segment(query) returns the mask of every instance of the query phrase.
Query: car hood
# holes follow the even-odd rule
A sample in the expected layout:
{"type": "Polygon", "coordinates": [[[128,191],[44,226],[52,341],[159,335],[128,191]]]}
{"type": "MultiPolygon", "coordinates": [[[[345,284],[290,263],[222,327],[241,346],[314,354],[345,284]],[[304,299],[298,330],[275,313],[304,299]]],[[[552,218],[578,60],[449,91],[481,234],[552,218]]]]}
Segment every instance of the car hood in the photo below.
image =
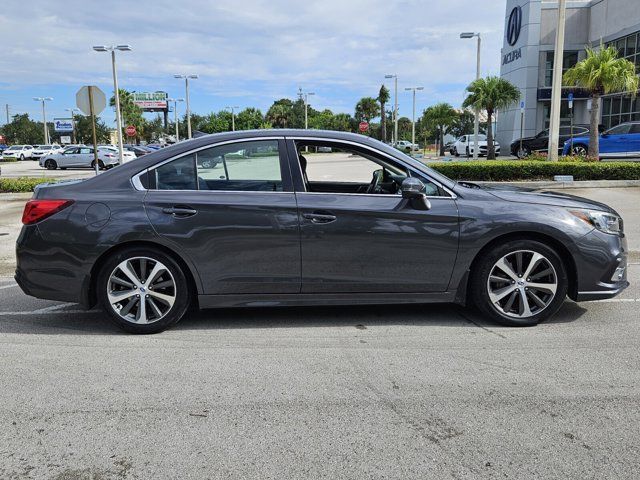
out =
{"type": "Polygon", "coordinates": [[[482,186],[483,190],[502,200],[513,202],[554,206],[589,209],[617,213],[612,208],[605,204],[581,197],[554,191],[543,191],[527,188],[511,186],[482,186]]]}
{"type": "Polygon", "coordinates": [[[512,142],[511,141],[511,145],[515,145],[520,143],[521,140],[524,142],[529,141],[535,140],[537,138],[533,136],[529,137],[523,137],[522,139],[517,139],[512,142]]]}

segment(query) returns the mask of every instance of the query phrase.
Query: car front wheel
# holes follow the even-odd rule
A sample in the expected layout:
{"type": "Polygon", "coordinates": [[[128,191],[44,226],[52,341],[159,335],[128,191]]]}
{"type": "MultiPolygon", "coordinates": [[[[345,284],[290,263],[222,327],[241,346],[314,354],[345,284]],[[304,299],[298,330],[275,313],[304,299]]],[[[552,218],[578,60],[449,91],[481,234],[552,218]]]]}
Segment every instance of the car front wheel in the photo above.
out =
{"type": "Polygon", "coordinates": [[[107,261],[101,270],[97,282],[97,291],[102,307],[119,327],[130,333],[143,334],[158,333],[170,327],[179,321],[188,309],[191,298],[187,281],[184,272],[174,259],[160,251],[154,249],[128,248],[114,255],[107,261]]]}
{"type": "Polygon", "coordinates": [[[588,153],[588,150],[586,146],[581,144],[576,144],[575,146],[574,144],[572,151],[574,155],[582,157],[587,157],[588,153]]]}
{"type": "Polygon", "coordinates": [[[505,243],[482,256],[472,273],[471,280],[471,293],[473,301],[480,311],[498,323],[509,326],[532,326],[548,318],[558,311],[565,299],[568,288],[568,278],[564,264],[556,252],[545,244],[531,240],[518,240],[505,243]]]}
{"type": "Polygon", "coordinates": [[[57,164],[54,160],[50,159],[47,159],[44,163],[45,168],[49,170],[54,170],[57,168],[57,164]]]}

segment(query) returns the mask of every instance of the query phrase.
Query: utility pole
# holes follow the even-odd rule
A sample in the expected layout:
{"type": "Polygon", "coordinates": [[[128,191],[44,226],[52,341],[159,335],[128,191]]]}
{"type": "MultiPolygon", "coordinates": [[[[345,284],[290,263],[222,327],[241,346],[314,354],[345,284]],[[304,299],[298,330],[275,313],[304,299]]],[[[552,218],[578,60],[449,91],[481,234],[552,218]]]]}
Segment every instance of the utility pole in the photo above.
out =
{"type": "Polygon", "coordinates": [[[304,104],[305,116],[305,130],[308,129],[308,96],[315,95],[315,93],[313,92],[303,92],[301,87],[299,87],[299,91],[298,94],[299,98],[303,100],[304,104]]]}
{"type": "Polygon", "coordinates": [[[187,128],[187,133],[188,139],[192,139],[191,118],[190,104],[189,89],[189,79],[197,79],[200,77],[196,74],[174,74],[174,78],[179,79],[185,79],[185,90],[186,106],[187,128]]]}
{"type": "Polygon", "coordinates": [[[236,106],[227,106],[225,108],[230,110],[232,115],[232,131],[235,131],[235,109],[237,109],[240,107],[236,106]]]}
{"type": "Polygon", "coordinates": [[[6,116],[6,123],[9,124],[10,122],[9,107],[9,103],[5,104],[6,116]]]}
{"type": "MultiPolygon", "coordinates": [[[[413,103],[412,124],[412,144],[415,145],[415,117],[416,95],[416,90],[422,90],[425,88],[421,86],[419,87],[406,87],[405,90],[408,91],[412,91],[413,93],[413,103]]],[[[413,152],[413,145],[411,148],[413,152]]]]}
{"type": "Polygon", "coordinates": [[[566,0],[559,0],[558,5],[558,18],[554,56],[554,61],[552,90],[548,152],[548,159],[551,161],[558,161],[559,136],[560,122],[560,115],[562,96],[562,84],[563,68],[564,48],[565,30],[566,8],[566,0]]]}
{"type": "Polygon", "coordinates": [[[175,142],[178,143],[179,141],[179,126],[178,119],[177,106],[177,102],[182,102],[185,100],[182,98],[170,98],[169,97],[168,102],[173,102],[174,106],[174,112],[175,134],[175,142]]]}
{"type": "MultiPolygon", "coordinates": [[[[460,39],[470,39],[477,36],[477,51],[476,74],[476,80],[480,78],[481,42],[481,37],[480,33],[472,32],[464,32],[460,34],[460,39]]],[[[479,111],[476,109],[474,109],[474,140],[473,159],[477,161],[479,150],[478,144],[479,126],[479,111]]]]}
{"type": "Polygon", "coordinates": [[[394,132],[392,142],[398,142],[398,81],[397,74],[390,74],[385,76],[386,79],[394,78],[394,84],[395,82],[394,91],[394,108],[393,112],[394,132]]]}
{"type": "Polygon", "coordinates": [[[47,101],[51,101],[54,99],[51,97],[33,97],[33,100],[36,101],[41,102],[42,106],[43,125],[44,129],[44,144],[48,145],[49,143],[49,137],[47,124],[46,117],[45,102],[47,101]]]}

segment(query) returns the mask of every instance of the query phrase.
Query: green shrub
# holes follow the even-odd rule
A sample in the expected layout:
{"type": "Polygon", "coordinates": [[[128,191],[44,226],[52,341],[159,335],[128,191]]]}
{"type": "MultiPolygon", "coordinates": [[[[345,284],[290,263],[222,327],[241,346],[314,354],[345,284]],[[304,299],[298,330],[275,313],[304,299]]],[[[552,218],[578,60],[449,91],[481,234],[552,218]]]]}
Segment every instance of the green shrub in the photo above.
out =
{"type": "Polygon", "coordinates": [[[0,163],[8,163],[17,162],[18,160],[17,158],[7,157],[9,158],[4,158],[0,156],[0,163]]]}
{"type": "Polygon", "coordinates": [[[455,180],[484,181],[551,180],[556,175],[572,175],[576,181],[587,180],[640,180],[640,162],[599,162],[577,161],[554,162],[528,161],[472,161],[437,163],[428,165],[433,169],[455,180]]]}
{"type": "Polygon", "coordinates": [[[49,183],[57,181],[52,179],[33,177],[20,177],[18,178],[0,178],[0,192],[5,193],[9,192],[13,193],[24,192],[32,192],[36,185],[43,183],[49,183]]]}

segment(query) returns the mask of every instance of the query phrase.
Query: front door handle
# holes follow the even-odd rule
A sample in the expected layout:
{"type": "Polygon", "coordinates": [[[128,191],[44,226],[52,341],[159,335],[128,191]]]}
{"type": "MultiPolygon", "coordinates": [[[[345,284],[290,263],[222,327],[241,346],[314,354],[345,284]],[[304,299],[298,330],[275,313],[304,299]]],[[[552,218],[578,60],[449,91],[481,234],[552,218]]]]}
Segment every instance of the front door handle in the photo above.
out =
{"type": "Polygon", "coordinates": [[[309,220],[313,223],[319,224],[330,223],[336,220],[337,218],[335,215],[322,213],[317,213],[306,213],[302,215],[302,217],[309,220]]]}
{"type": "Polygon", "coordinates": [[[171,207],[166,207],[162,209],[162,213],[169,214],[175,217],[182,218],[193,216],[197,213],[197,210],[187,206],[175,206],[171,207]]]}

